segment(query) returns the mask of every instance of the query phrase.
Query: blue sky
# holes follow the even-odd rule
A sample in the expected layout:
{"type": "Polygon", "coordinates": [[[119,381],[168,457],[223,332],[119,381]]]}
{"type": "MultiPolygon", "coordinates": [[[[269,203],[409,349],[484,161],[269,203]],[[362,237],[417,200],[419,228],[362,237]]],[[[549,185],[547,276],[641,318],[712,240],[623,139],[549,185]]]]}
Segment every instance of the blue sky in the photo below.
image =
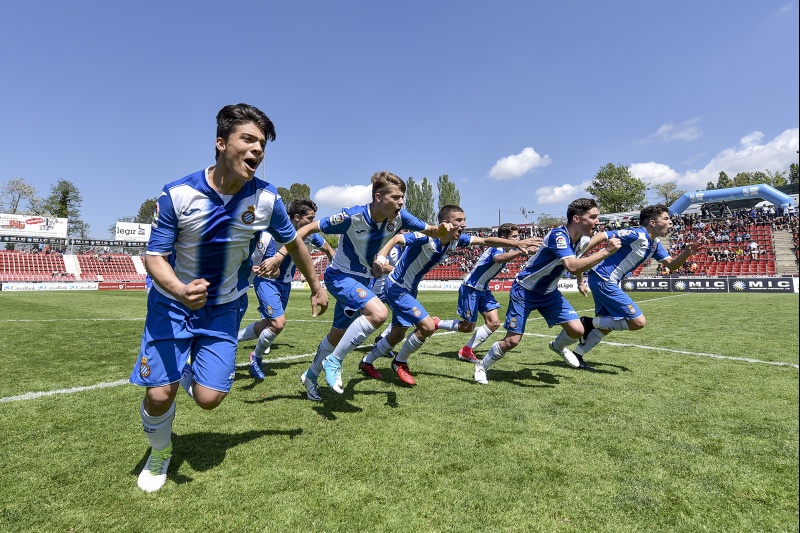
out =
{"type": "Polygon", "coordinates": [[[264,110],[276,124],[277,140],[269,145],[263,171],[268,181],[287,188],[293,182],[308,183],[322,216],[368,200],[370,174],[381,169],[419,181],[447,174],[458,187],[470,227],[526,221],[519,210],[562,215],[604,164],[622,164],[648,183],[674,182],[690,191],[702,189],[722,171],[782,171],[798,160],[799,44],[798,1],[610,1],[604,2],[460,1],[150,2],[31,1],[5,3],[3,10],[0,146],[0,183],[22,176],[44,196],[60,177],[75,183],[83,195],[82,218],[91,225],[91,237],[108,238],[107,228],[122,216],[134,216],[143,200],[157,196],[164,184],[213,163],[216,112],[225,104],[247,102],[264,110]]]}

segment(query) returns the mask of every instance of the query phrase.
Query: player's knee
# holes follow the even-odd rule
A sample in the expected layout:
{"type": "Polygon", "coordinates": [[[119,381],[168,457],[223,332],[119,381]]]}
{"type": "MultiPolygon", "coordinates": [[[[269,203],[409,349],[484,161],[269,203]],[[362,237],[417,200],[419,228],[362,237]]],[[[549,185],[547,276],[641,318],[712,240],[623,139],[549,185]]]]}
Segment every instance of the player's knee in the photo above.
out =
{"type": "Polygon", "coordinates": [[[634,331],[642,329],[646,326],[646,318],[642,315],[628,322],[629,330],[634,331]]]}
{"type": "Polygon", "coordinates": [[[204,387],[194,386],[194,399],[198,406],[205,410],[211,410],[219,406],[227,395],[227,393],[210,389],[204,387]]]}
{"type": "Polygon", "coordinates": [[[490,320],[485,322],[488,329],[492,332],[494,332],[500,327],[500,323],[499,320],[490,320]]]}
{"type": "Polygon", "coordinates": [[[286,322],[285,314],[273,320],[271,327],[272,331],[277,335],[284,329],[286,322]]]}
{"type": "Polygon", "coordinates": [[[500,347],[506,352],[517,347],[520,344],[522,336],[520,335],[509,335],[501,342],[505,345],[500,347]]]}

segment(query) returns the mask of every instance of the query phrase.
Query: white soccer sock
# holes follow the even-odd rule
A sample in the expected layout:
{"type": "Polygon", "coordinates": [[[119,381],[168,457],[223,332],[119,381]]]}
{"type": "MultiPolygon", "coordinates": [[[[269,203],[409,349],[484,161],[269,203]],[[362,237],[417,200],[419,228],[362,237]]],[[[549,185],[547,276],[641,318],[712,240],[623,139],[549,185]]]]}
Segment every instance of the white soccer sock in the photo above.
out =
{"type": "Polygon", "coordinates": [[[566,347],[578,342],[580,338],[571,338],[563,328],[559,334],[553,342],[553,347],[559,351],[566,347]]]}
{"type": "Polygon", "coordinates": [[[333,352],[335,348],[329,341],[327,335],[322,340],[318,348],[314,358],[308,370],[313,376],[318,376],[323,368],[323,362],[325,358],[333,352]]]}
{"type": "Polygon", "coordinates": [[[386,338],[386,337],[389,333],[390,332],[392,327],[391,324],[383,330],[380,334],[378,338],[381,339],[386,338]]]}
{"type": "Polygon", "coordinates": [[[611,317],[604,317],[597,317],[593,319],[593,325],[597,328],[609,330],[629,330],[629,326],[627,320],[623,319],[614,319],[611,317]]]}
{"type": "Polygon", "coordinates": [[[438,325],[438,329],[441,330],[454,331],[458,331],[458,327],[459,321],[454,319],[449,319],[445,320],[441,320],[438,325]]]}
{"type": "Polygon", "coordinates": [[[603,332],[598,329],[594,329],[587,338],[585,343],[579,343],[577,347],[572,351],[577,355],[583,356],[599,343],[605,336],[603,332]]]}
{"type": "Polygon", "coordinates": [[[270,327],[265,327],[259,336],[257,343],[254,350],[255,357],[263,357],[264,353],[271,345],[277,336],[278,334],[273,332],[270,327]]]}
{"type": "Polygon", "coordinates": [[[192,399],[194,399],[193,390],[194,376],[192,367],[190,363],[186,363],[182,372],[180,381],[180,385],[192,399]]]}
{"type": "Polygon", "coordinates": [[[176,407],[174,401],[167,412],[159,416],[151,416],[145,410],[143,400],[140,408],[140,412],[144,431],[152,449],[156,451],[164,450],[170,446],[171,442],[171,433],[176,407]]]}
{"type": "Polygon", "coordinates": [[[381,338],[376,345],[363,359],[364,362],[371,364],[377,359],[381,357],[386,356],[391,350],[393,346],[388,342],[386,338],[381,338]]]}
{"type": "Polygon", "coordinates": [[[342,338],[331,354],[342,362],[347,354],[358,346],[377,329],[363,316],[359,316],[346,330],[342,338]]]}
{"type": "Polygon", "coordinates": [[[493,363],[503,358],[505,354],[499,347],[499,342],[495,342],[491,347],[487,354],[482,360],[480,364],[485,368],[483,369],[488,369],[493,363]]]}
{"type": "Polygon", "coordinates": [[[425,340],[419,338],[416,334],[416,329],[409,334],[409,335],[395,358],[396,362],[407,362],[410,355],[415,352],[424,344],[425,340]]]}
{"type": "Polygon", "coordinates": [[[243,341],[247,341],[252,340],[256,338],[255,334],[254,329],[256,322],[254,322],[249,324],[238,332],[238,341],[242,342],[243,341]]]}
{"type": "Polygon", "coordinates": [[[474,350],[487,340],[489,336],[493,333],[489,327],[484,324],[479,328],[475,332],[470,340],[466,345],[474,350]]]}

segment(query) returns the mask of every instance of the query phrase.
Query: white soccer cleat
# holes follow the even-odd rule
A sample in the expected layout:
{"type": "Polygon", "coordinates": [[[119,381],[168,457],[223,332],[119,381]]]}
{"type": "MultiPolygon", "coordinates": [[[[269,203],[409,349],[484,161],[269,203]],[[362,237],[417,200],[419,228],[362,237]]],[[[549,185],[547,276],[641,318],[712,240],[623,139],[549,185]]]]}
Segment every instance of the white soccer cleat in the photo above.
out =
{"type": "Polygon", "coordinates": [[[480,362],[475,365],[474,380],[479,384],[485,385],[489,383],[488,382],[486,370],[480,362]]]}
{"type": "Polygon", "coordinates": [[[157,491],[166,483],[167,473],[171,458],[172,444],[167,449],[159,451],[152,450],[143,469],[138,478],[137,483],[138,487],[146,492],[153,492],[157,491]]]}
{"type": "Polygon", "coordinates": [[[581,367],[580,362],[574,353],[570,349],[566,347],[559,351],[553,345],[554,340],[549,343],[549,348],[554,352],[560,355],[566,363],[573,368],[577,368],[581,367]]]}

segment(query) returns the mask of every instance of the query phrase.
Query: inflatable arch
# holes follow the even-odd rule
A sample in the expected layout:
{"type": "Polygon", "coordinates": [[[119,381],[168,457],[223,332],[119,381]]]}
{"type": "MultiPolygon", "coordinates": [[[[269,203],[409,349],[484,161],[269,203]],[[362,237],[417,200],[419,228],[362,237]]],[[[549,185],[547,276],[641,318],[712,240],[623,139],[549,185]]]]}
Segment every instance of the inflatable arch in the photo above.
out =
{"type": "Polygon", "coordinates": [[[670,213],[679,215],[691,205],[699,203],[711,203],[720,202],[724,200],[735,200],[759,197],[768,200],[777,206],[795,205],[792,198],[769,185],[764,184],[746,186],[702,191],[689,193],[685,193],[669,207],[670,213]]]}

